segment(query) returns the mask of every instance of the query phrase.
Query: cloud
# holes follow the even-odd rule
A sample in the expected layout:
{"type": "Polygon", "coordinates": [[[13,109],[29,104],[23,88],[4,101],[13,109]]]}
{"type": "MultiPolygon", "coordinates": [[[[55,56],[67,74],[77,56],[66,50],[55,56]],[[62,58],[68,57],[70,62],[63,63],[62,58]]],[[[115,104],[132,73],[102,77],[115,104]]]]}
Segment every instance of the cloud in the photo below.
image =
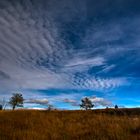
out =
{"type": "Polygon", "coordinates": [[[64,102],[69,103],[75,103],[75,100],[67,99],[67,98],[63,100],[64,102]]]}
{"type": "MultiPolygon", "coordinates": [[[[97,97],[95,96],[93,97],[88,97],[92,102],[93,103],[95,108],[100,106],[105,107],[112,107],[113,105],[112,101],[106,99],[101,97],[97,97]]],[[[70,99],[66,98],[62,101],[65,103],[67,103],[71,105],[72,106],[79,106],[80,104],[79,100],[74,99],[70,99]]]]}
{"type": "Polygon", "coordinates": [[[30,92],[26,92],[28,93],[23,97],[25,98],[24,105],[25,108],[44,108],[45,110],[46,106],[51,105],[55,107],[64,108],[66,108],[70,105],[62,104],[65,103],[70,104],[71,107],[79,107],[78,99],[80,99],[82,95],[82,93],[63,93],[61,92],[56,94],[52,94],[48,95],[46,92],[46,94],[42,94],[38,92],[39,93],[35,92],[37,93],[30,92]],[[33,98],[30,98],[31,97],[33,98]]]}
{"type": "Polygon", "coordinates": [[[44,105],[48,105],[49,103],[50,102],[46,99],[28,99],[30,100],[26,100],[25,103],[36,104],[44,105]]]}
{"type": "Polygon", "coordinates": [[[113,106],[112,102],[108,100],[105,100],[107,99],[100,97],[98,97],[94,96],[96,97],[91,97],[89,98],[95,106],[96,107],[101,106],[105,107],[103,106],[108,107],[109,107],[113,106]]]}
{"type": "Polygon", "coordinates": [[[98,66],[103,65],[104,61],[104,58],[100,57],[96,57],[94,58],[87,58],[89,59],[77,58],[75,59],[70,61],[70,63],[65,65],[67,67],[74,67],[83,65],[86,66],[84,65],[93,66],[98,66]]]}
{"type": "Polygon", "coordinates": [[[115,64],[112,64],[108,66],[105,66],[103,70],[102,70],[97,73],[104,73],[102,72],[106,73],[109,72],[113,69],[115,68],[115,64]]]}
{"type": "MultiPolygon", "coordinates": [[[[5,79],[9,78],[8,80],[3,82],[0,78],[2,84],[9,86],[11,80],[13,83],[13,87],[17,89],[21,88],[25,89],[30,88],[32,89],[53,87],[59,84],[58,80],[62,83],[66,82],[65,77],[67,78],[67,76],[56,73],[54,65],[58,65],[62,62],[61,58],[65,53],[64,45],[60,42],[62,41],[59,37],[57,33],[56,27],[51,23],[51,19],[47,16],[45,18],[46,22],[44,21],[44,17],[40,19],[40,14],[42,14],[40,7],[36,12],[33,8],[30,2],[28,2],[31,9],[24,10],[22,5],[19,3],[16,4],[15,7],[9,3],[7,3],[7,9],[1,10],[0,19],[0,42],[1,47],[0,52],[0,61],[1,71],[5,71],[5,73],[1,72],[1,76],[5,79]],[[34,13],[38,18],[31,17],[30,13],[34,13]],[[42,24],[45,24],[46,28],[44,28],[42,24]],[[20,11],[17,12],[17,7],[20,11]],[[19,12],[21,16],[18,15],[19,12]]],[[[65,86],[60,83],[58,87],[65,86]]]]}
{"type": "Polygon", "coordinates": [[[102,57],[98,56],[90,58],[85,58],[80,56],[78,57],[77,55],[76,57],[68,61],[66,65],[65,64],[62,70],[63,72],[67,72],[65,71],[72,73],[87,71],[91,68],[94,67],[103,65],[105,63],[105,59],[102,57]]]}
{"type": "Polygon", "coordinates": [[[5,73],[6,72],[0,71],[0,79],[10,79],[10,76],[5,73]]]}
{"type": "Polygon", "coordinates": [[[112,89],[123,85],[129,85],[129,83],[125,77],[123,78],[124,77],[110,78],[104,78],[91,76],[86,74],[86,75],[77,74],[74,80],[74,83],[78,84],[77,85],[77,87],[81,88],[85,89],[83,88],[87,89],[100,90],[112,89]]]}
{"type": "Polygon", "coordinates": [[[63,100],[64,103],[68,103],[73,106],[79,106],[79,104],[77,100],[67,99],[67,98],[63,100]]]}
{"type": "Polygon", "coordinates": [[[61,93],[54,95],[48,95],[47,98],[50,102],[71,102],[74,101],[72,102],[76,101],[76,99],[80,98],[82,94],[83,93],[76,93],[70,92],[72,93],[61,93]]]}

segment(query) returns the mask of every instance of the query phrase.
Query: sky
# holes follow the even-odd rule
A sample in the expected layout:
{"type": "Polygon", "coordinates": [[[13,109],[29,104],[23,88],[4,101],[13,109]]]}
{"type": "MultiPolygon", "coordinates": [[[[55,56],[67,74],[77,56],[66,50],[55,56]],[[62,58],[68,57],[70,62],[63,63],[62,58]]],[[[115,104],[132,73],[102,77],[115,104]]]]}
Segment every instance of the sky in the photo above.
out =
{"type": "Polygon", "coordinates": [[[55,0],[0,0],[0,99],[8,100],[12,95],[14,93],[22,93],[25,100],[24,103],[24,107],[27,108],[43,109],[49,104],[50,104],[59,109],[79,109],[79,105],[82,98],[87,97],[91,99],[96,108],[112,107],[116,104],[120,107],[140,107],[140,7],[140,0],[55,0]]]}

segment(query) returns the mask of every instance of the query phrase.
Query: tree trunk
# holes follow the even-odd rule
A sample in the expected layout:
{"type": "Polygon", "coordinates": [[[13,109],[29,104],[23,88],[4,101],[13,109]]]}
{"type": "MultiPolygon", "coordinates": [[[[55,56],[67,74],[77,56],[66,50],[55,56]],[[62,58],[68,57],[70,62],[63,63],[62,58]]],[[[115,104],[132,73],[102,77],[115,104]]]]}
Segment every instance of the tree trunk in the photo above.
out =
{"type": "Polygon", "coordinates": [[[15,105],[13,105],[13,111],[15,109],[15,105]]]}

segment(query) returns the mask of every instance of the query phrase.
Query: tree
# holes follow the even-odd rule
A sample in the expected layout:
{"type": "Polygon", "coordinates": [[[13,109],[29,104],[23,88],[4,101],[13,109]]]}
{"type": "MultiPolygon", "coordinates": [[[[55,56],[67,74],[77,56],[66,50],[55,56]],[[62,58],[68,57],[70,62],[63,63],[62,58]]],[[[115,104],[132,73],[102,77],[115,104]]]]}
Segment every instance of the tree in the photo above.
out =
{"type": "Polygon", "coordinates": [[[0,103],[0,110],[2,110],[2,105],[0,103]]]}
{"type": "Polygon", "coordinates": [[[12,107],[13,111],[15,108],[16,107],[23,107],[23,102],[24,100],[22,94],[18,93],[17,93],[13,94],[13,95],[10,99],[9,103],[12,107]]]}
{"type": "Polygon", "coordinates": [[[47,110],[49,110],[49,111],[53,110],[53,105],[49,104],[47,110]]]}
{"type": "Polygon", "coordinates": [[[82,104],[81,102],[80,107],[85,109],[86,110],[90,109],[94,107],[94,103],[93,105],[92,102],[89,98],[85,97],[86,98],[81,99],[82,104]]]}
{"type": "Polygon", "coordinates": [[[115,109],[118,109],[118,107],[119,106],[115,105],[115,109]]]}
{"type": "Polygon", "coordinates": [[[4,97],[1,101],[0,99],[0,110],[5,110],[6,106],[7,106],[7,102],[5,98],[4,97]]]}

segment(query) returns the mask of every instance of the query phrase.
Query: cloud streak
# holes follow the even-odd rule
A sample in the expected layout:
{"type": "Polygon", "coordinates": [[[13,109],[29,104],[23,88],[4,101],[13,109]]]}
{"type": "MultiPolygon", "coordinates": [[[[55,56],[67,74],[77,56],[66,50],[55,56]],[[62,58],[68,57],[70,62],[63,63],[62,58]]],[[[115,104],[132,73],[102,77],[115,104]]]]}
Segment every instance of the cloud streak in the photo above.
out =
{"type": "Polygon", "coordinates": [[[90,97],[89,99],[91,100],[95,107],[101,106],[106,107],[112,107],[113,105],[114,104],[110,101],[104,98],[98,97],[90,97]]]}
{"type": "Polygon", "coordinates": [[[36,104],[44,105],[48,105],[49,103],[50,102],[46,99],[28,99],[30,100],[26,100],[25,103],[36,104]]]}
{"type": "Polygon", "coordinates": [[[65,103],[69,103],[71,106],[75,106],[79,107],[79,104],[76,100],[68,99],[67,98],[62,101],[65,103]]]}

